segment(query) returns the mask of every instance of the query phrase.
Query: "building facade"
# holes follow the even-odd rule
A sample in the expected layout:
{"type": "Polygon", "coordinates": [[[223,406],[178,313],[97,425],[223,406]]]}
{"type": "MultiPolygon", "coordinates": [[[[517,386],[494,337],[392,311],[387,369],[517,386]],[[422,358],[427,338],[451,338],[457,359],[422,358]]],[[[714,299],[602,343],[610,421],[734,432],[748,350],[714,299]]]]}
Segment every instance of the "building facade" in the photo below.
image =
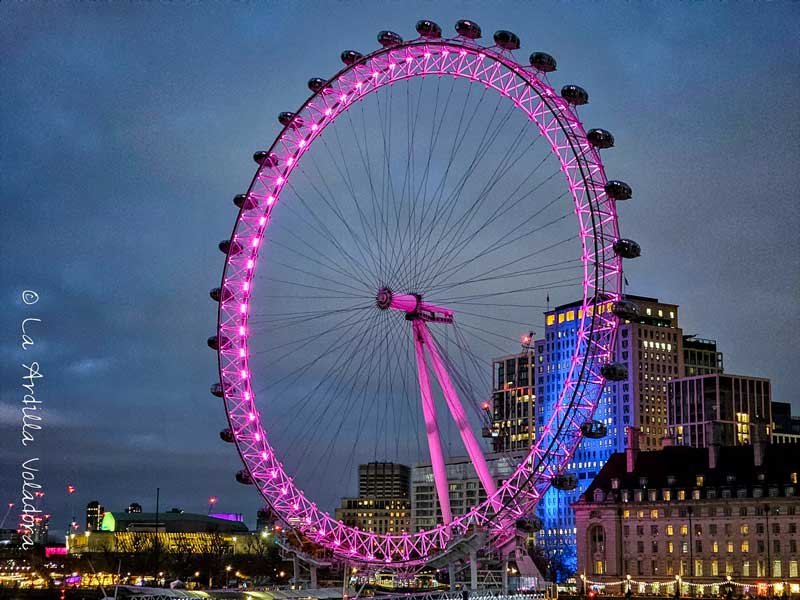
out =
{"type": "Polygon", "coordinates": [[[728,374],[710,374],[676,379],[668,383],[668,423],[669,437],[675,445],[683,445],[695,447],[706,447],[713,442],[728,446],[752,443],[757,432],[764,433],[769,440],[772,430],[772,414],[771,385],[768,379],[728,374]]]}
{"type": "Polygon", "coordinates": [[[772,402],[772,439],[774,443],[800,443],[800,416],[794,416],[792,413],[792,408],[790,403],[780,402],[772,402]]]}
{"type": "Polygon", "coordinates": [[[484,437],[491,437],[493,451],[497,453],[529,449],[535,439],[536,430],[535,411],[536,404],[535,387],[535,344],[526,346],[521,353],[493,359],[493,387],[491,411],[492,424],[488,431],[484,431],[484,437]]]}
{"type": "Polygon", "coordinates": [[[101,525],[105,511],[103,506],[97,501],[95,500],[88,503],[86,507],[86,531],[100,531],[101,525]]]}
{"type": "MultiPolygon", "coordinates": [[[[641,444],[644,449],[653,450],[660,448],[667,431],[667,383],[684,373],[683,335],[678,323],[678,306],[649,297],[628,295],[624,298],[638,307],[638,318],[621,322],[618,333],[615,360],[628,366],[628,380],[605,385],[594,418],[606,425],[608,433],[603,439],[583,439],[567,469],[578,477],[578,488],[570,493],[550,488],[539,506],[539,514],[544,528],[537,533],[537,540],[550,558],[564,566],[562,575],[573,572],[576,566],[575,547],[576,527],[572,505],[585,490],[611,455],[624,449],[626,430],[635,426],[641,433],[641,444]]],[[[577,329],[581,316],[580,301],[560,306],[546,313],[545,338],[535,343],[536,366],[535,377],[537,434],[541,433],[556,403],[569,369],[571,358],[577,343],[577,329]]],[[[611,302],[599,304],[596,309],[601,312],[611,310],[611,302]]]]}
{"type": "Polygon", "coordinates": [[[360,497],[356,498],[343,498],[341,506],[336,509],[334,517],[346,525],[370,532],[381,534],[403,533],[410,531],[411,517],[411,505],[409,498],[391,498],[360,497]]]}
{"type": "Polygon", "coordinates": [[[370,462],[359,466],[359,495],[353,498],[343,498],[340,506],[335,511],[335,518],[350,526],[366,531],[382,534],[401,533],[409,531],[411,526],[411,493],[410,489],[411,469],[405,465],[388,462],[370,462]]]}
{"type": "MultiPolygon", "coordinates": [[[[421,463],[413,467],[411,475],[411,525],[413,532],[432,528],[442,522],[441,512],[430,463],[421,463]]],[[[450,504],[453,515],[466,513],[477,504],[484,501],[487,497],[472,463],[468,457],[447,458],[446,467],[450,504]]],[[[520,461],[524,459],[527,452],[517,452],[486,455],[487,465],[497,484],[509,477],[520,461]]]]}
{"type": "Polygon", "coordinates": [[[359,466],[359,497],[399,498],[409,498],[410,487],[410,469],[407,465],[389,462],[370,462],[359,466]]]}
{"type": "Polygon", "coordinates": [[[723,354],[717,350],[717,344],[715,340],[704,339],[689,335],[684,335],[683,340],[684,368],[683,376],[690,377],[700,375],[724,373],[723,362],[723,354]]]}
{"type": "Polygon", "coordinates": [[[623,453],[615,453],[576,504],[578,571],[593,582],[618,582],[630,576],[637,581],[672,583],[679,576],[684,583],[718,583],[728,576],[738,582],[755,583],[771,579],[781,581],[800,577],[800,533],[800,499],[798,481],[800,466],[800,447],[760,443],[747,446],[695,448],[674,446],[658,451],[641,452],[634,444],[623,453]]]}

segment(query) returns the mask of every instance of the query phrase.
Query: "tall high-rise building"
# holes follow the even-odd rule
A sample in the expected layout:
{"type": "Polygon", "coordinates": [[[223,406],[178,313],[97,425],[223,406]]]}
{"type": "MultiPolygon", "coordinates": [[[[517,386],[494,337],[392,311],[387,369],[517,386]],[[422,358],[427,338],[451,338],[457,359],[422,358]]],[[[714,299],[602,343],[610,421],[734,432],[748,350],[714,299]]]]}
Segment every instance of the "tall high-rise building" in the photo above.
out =
{"type": "Polygon", "coordinates": [[[88,503],[86,507],[86,531],[99,531],[102,523],[103,516],[105,512],[104,508],[96,499],[88,503]]]}
{"type": "MultiPolygon", "coordinates": [[[[615,361],[625,364],[628,370],[628,380],[606,384],[602,392],[594,418],[607,426],[607,434],[603,439],[583,439],[567,469],[577,476],[578,486],[573,492],[566,492],[551,488],[539,504],[539,514],[544,528],[537,533],[537,540],[552,559],[565,564],[564,573],[575,567],[575,523],[572,505],[585,490],[612,454],[625,450],[626,431],[630,426],[640,430],[640,445],[643,450],[659,450],[667,431],[667,384],[671,380],[684,374],[683,336],[678,324],[678,305],[660,302],[657,298],[629,295],[624,299],[638,306],[638,317],[621,323],[618,331],[615,361]]],[[[536,368],[535,377],[537,434],[541,435],[561,392],[577,342],[577,330],[581,317],[581,301],[556,307],[545,314],[545,338],[535,342],[536,368]]],[[[594,309],[600,312],[611,310],[611,302],[603,302],[594,309]]]]}
{"type": "Polygon", "coordinates": [[[700,375],[723,373],[723,354],[717,350],[717,344],[715,340],[704,339],[691,335],[683,335],[683,342],[684,366],[684,376],[689,377],[700,375]]]}
{"type": "Polygon", "coordinates": [[[409,498],[410,468],[405,465],[389,462],[372,462],[359,465],[359,497],[409,498]]]}
{"type": "Polygon", "coordinates": [[[340,506],[335,511],[335,517],[347,525],[363,530],[381,534],[406,532],[410,530],[411,509],[410,488],[411,471],[408,466],[389,462],[373,462],[359,465],[359,492],[358,497],[343,498],[340,506]]]}
{"type": "Polygon", "coordinates": [[[728,374],[710,374],[676,379],[668,383],[668,418],[669,436],[674,444],[703,448],[713,443],[728,446],[748,444],[753,443],[755,429],[765,430],[768,440],[772,432],[772,414],[771,387],[768,379],[728,374]]]}
{"type": "Polygon", "coordinates": [[[535,411],[536,401],[534,384],[535,376],[535,359],[534,344],[530,343],[530,335],[521,353],[497,358],[493,362],[493,387],[491,411],[492,425],[483,435],[492,439],[492,448],[494,452],[506,452],[518,450],[527,450],[532,444],[535,438],[535,411]]]}

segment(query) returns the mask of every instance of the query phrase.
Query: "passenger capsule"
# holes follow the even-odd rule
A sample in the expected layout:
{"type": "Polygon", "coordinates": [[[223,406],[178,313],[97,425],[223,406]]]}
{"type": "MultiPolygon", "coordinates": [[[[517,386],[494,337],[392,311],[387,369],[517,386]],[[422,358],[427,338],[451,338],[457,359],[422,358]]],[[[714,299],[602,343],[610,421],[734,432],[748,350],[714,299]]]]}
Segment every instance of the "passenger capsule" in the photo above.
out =
{"type": "Polygon", "coordinates": [[[419,20],[416,25],[416,31],[423,37],[427,39],[437,39],[442,37],[442,31],[440,26],[434,22],[429,20],[419,20]]]}
{"type": "Polygon", "coordinates": [[[456,33],[462,37],[466,38],[469,40],[478,40],[483,34],[481,31],[481,26],[474,21],[470,21],[469,19],[459,19],[456,23],[456,33]]]}
{"type": "Polygon", "coordinates": [[[245,210],[250,210],[256,208],[258,205],[257,199],[246,194],[239,194],[234,197],[233,202],[238,208],[245,210]]]}
{"type": "Polygon", "coordinates": [[[256,163],[262,166],[270,167],[274,167],[278,165],[279,161],[278,157],[275,153],[264,151],[259,151],[253,154],[253,158],[256,163]]]}
{"type": "Polygon", "coordinates": [[[315,77],[308,80],[307,85],[312,92],[317,93],[323,89],[324,89],[327,83],[326,79],[315,77]]]}
{"type": "Polygon", "coordinates": [[[606,149],[614,147],[614,136],[608,131],[603,129],[595,128],[587,132],[587,139],[593,147],[600,149],[606,149]]]}
{"type": "Polygon", "coordinates": [[[242,251],[242,245],[238,241],[224,240],[219,243],[218,246],[221,252],[232,257],[242,251]]]}
{"type": "Polygon", "coordinates": [[[217,334],[208,338],[207,342],[209,347],[215,350],[219,350],[220,348],[226,346],[230,340],[224,336],[220,338],[217,334]]]}
{"type": "Polygon", "coordinates": [[[640,313],[638,304],[628,300],[620,300],[612,304],[612,313],[622,320],[627,320],[632,321],[638,318],[640,313]]]}
{"type": "Polygon", "coordinates": [[[627,183],[617,180],[609,180],[604,187],[607,196],[615,200],[629,200],[632,196],[632,189],[627,183]]]}
{"type": "Polygon", "coordinates": [[[588,92],[580,86],[574,85],[565,85],[561,91],[561,96],[571,105],[578,106],[587,104],[589,99],[588,92]]]}
{"type": "Polygon", "coordinates": [[[541,72],[548,73],[556,71],[557,64],[555,58],[549,54],[542,52],[535,52],[530,55],[529,60],[532,67],[541,72]]]}
{"type": "Polygon", "coordinates": [[[520,48],[520,40],[518,36],[512,32],[505,30],[499,30],[494,33],[494,41],[497,46],[506,50],[516,50],[520,48]]]}
{"type": "Polygon", "coordinates": [[[363,54],[357,51],[351,50],[346,50],[341,53],[340,57],[343,63],[349,66],[355,64],[363,58],[363,54]]]}
{"type": "Polygon", "coordinates": [[[217,397],[221,398],[224,396],[223,392],[223,388],[221,384],[222,383],[214,383],[210,388],[210,390],[211,394],[217,397]]]}
{"type": "Polygon", "coordinates": [[[633,259],[638,258],[641,254],[641,249],[638,243],[629,239],[619,239],[614,243],[613,248],[616,255],[626,259],[633,259]]]}
{"type": "Polygon", "coordinates": [[[628,369],[626,364],[614,362],[616,363],[607,363],[601,367],[601,374],[607,381],[623,381],[628,379],[628,369]]]}
{"type": "Polygon", "coordinates": [[[552,486],[561,491],[571,491],[577,489],[578,481],[576,475],[572,473],[563,472],[554,476],[551,480],[552,486]]]}
{"type": "Polygon", "coordinates": [[[590,439],[603,439],[607,434],[607,428],[605,424],[599,421],[591,420],[583,423],[580,428],[583,436],[590,439]]]}
{"type": "Polygon", "coordinates": [[[221,301],[226,301],[233,297],[233,293],[228,288],[224,288],[216,287],[211,290],[209,296],[214,300],[218,302],[221,301]]]}
{"type": "Polygon", "coordinates": [[[473,40],[481,38],[482,34],[480,26],[472,20],[462,19],[457,21],[455,28],[458,35],[465,38],[473,40]]]}
{"type": "Polygon", "coordinates": [[[403,41],[402,37],[398,34],[394,32],[386,30],[382,30],[384,31],[380,31],[377,37],[378,42],[385,48],[393,47],[398,45],[402,43],[403,41]]]}
{"type": "Polygon", "coordinates": [[[237,482],[246,485],[253,485],[254,481],[248,471],[243,469],[237,472],[235,476],[237,482]]]}
{"type": "Polygon", "coordinates": [[[296,129],[303,126],[303,122],[302,118],[296,115],[294,112],[279,112],[278,119],[281,124],[285,126],[289,126],[296,129]]]}
{"type": "Polygon", "coordinates": [[[234,443],[234,434],[230,428],[227,428],[220,431],[219,434],[220,439],[227,443],[234,443]]]}

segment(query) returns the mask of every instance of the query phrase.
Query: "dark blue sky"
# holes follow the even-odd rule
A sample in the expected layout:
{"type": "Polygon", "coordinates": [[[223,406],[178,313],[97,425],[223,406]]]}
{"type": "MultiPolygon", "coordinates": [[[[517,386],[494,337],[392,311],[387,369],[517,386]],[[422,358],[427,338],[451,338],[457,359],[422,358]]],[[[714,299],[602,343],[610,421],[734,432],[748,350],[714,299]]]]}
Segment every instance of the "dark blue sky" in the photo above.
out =
{"type": "Polygon", "coordinates": [[[215,329],[215,307],[206,292],[218,282],[223,259],[215,244],[229,234],[235,214],[230,201],[253,177],[252,152],[268,143],[280,129],[275,114],[298,106],[307,96],[306,79],[336,72],[341,49],[372,50],[378,30],[388,28],[410,38],[417,18],[434,18],[448,33],[457,18],[472,18],[483,26],[487,39],[495,29],[510,28],[522,37],[521,61],[531,50],[547,50],[559,59],[553,84],[578,83],[588,90],[592,101],[580,114],[587,127],[602,126],[614,132],[618,147],[603,156],[609,175],[632,183],[636,198],[622,209],[622,233],[641,242],[645,256],[626,268],[631,291],[680,304],[683,330],[719,340],[727,371],[772,378],[774,398],[800,406],[794,381],[800,280],[797,201],[800,124],[796,102],[800,73],[800,11],[796,3],[408,3],[3,3],[0,9],[0,207],[2,222],[0,341],[0,501],[19,501],[21,459],[38,455],[49,508],[59,529],[69,516],[64,485],[77,485],[76,507],[98,498],[107,508],[120,509],[133,499],[152,509],[155,487],[161,485],[163,505],[203,511],[208,495],[219,496],[221,509],[253,514],[260,503],[254,491],[232,482],[239,458],[216,438],[225,416],[207,389],[216,376],[216,360],[203,341],[215,329]],[[44,420],[31,449],[19,445],[22,362],[38,359],[45,377],[35,388],[44,420]],[[19,324],[28,315],[42,318],[31,349],[20,351],[19,324]],[[42,299],[33,308],[19,301],[23,289],[35,289],[42,299]]]}

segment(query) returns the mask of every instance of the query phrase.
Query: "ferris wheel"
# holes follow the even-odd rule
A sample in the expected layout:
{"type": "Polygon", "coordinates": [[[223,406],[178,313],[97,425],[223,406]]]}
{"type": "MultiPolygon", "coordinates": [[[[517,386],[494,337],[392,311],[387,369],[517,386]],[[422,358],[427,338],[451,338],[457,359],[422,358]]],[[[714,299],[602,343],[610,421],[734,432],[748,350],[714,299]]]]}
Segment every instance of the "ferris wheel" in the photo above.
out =
{"type": "Polygon", "coordinates": [[[402,568],[421,566],[479,531],[488,546],[501,546],[551,485],[568,490],[576,484],[566,467],[582,437],[600,437],[606,428],[592,418],[605,381],[626,378],[625,367],[613,359],[617,324],[631,309],[621,296],[622,259],[639,256],[639,245],[619,236],[616,202],[632,197],[628,184],[606,178],[599,151],[613,146],[613,135],[602,129],[584,130],[576,109],[589,101],[585,89],[567,84],[558,94],[547,80],[557,63],[549,54],[534,51],[527,66],[516,61],[520,38],[508,31],[495,32],[493,45],[481,45],[481,29],[474,21],[458,20],[455,37],[445,38],[436,22],[418,21],[416,38],[407,41],[389,30],[378,34],[379,48],[370,53],[342,52],[343,69],[331,77],[309,79],[310,97],[294,112],[280,112],[281,131],[270,145],[254,154],[257,170],[246,192],[233,198],[239,209],[230,238],[219,244],[226,257],[221,285],[210,293],[219,304],[217,333],[208,342],[218,352],[220,380],[211,391],[223,400],[230,426],[220,436],[235,445],[245,466],[236,476],[240,482],[254,485],[280,520],[347,562],[402,568]],[[519,332],[535,328],[552,297],[575,303],[575,344],[566,349],[557,389],[545,390],[555,400],[520,453],[508,454],[501,472],[482,435],[491,417],[492,357],[512,352],[519,332]],[[354,466],[372,460],[426,465],[434,517],[428,527],[377,531],[349,526],[332,514],[338,499],[352,494],[354,466]],[[452,500],[448,485],[448,457],[462,456],[481,484],[467,499],[452,500]]]}

